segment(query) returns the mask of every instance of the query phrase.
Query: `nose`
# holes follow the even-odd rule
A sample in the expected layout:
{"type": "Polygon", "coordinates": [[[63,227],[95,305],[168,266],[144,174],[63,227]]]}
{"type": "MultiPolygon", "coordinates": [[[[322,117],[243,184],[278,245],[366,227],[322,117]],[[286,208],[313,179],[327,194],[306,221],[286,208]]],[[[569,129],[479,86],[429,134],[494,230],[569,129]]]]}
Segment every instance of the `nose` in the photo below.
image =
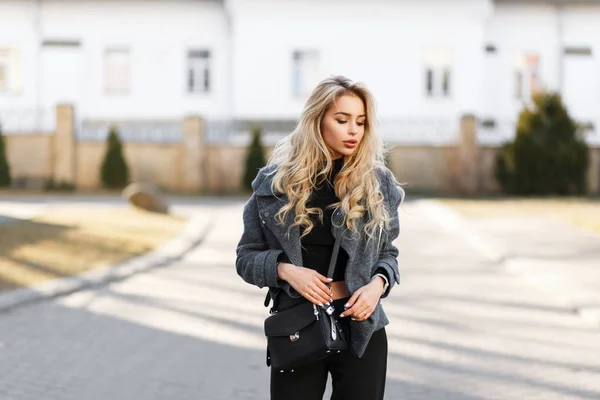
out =
{"type": "Polygon", "coordinates": [[[357,134],[358,134],[358,126],[356,122],[352,122],[348,124],[348,133],[353,136],[357,134]]]}

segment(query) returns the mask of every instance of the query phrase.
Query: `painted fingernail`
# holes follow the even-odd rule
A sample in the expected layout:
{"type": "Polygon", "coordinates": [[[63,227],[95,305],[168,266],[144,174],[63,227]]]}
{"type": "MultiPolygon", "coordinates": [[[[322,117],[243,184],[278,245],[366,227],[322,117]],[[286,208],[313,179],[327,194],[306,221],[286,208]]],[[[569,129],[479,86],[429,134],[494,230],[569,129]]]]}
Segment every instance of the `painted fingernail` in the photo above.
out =
{"type": "Polygon", "coordinates": [[[326,279],[331,282],[332,281],[334,280],[331,278],[326,279]]]}
{"type": "Polygon", "coordinates": [[[355,318],[351,318],[352,321],[356,321],[356,319],[355,318]]]}
{"type": "Polygon", "coordinates": [[[320,303],[318,303],[320,304],[318,305],[322,307],[324,305],[320,303]]]}
{"type": "Polygon", "coordinates": [[[329,306],[331,304],[328,302],[324,304],[328,305],[326,306],[329,306]]]}
{"type": "Polygon", "coordinates": [[[346,303],[344,306],[346,309],[349,305],[349,303],[346,303]]]}
{"type": "Polygon", "coordinates": [[[341,313],[340,315],[340,319],[341,318],[345,317],[344,313],[341,313]]]}

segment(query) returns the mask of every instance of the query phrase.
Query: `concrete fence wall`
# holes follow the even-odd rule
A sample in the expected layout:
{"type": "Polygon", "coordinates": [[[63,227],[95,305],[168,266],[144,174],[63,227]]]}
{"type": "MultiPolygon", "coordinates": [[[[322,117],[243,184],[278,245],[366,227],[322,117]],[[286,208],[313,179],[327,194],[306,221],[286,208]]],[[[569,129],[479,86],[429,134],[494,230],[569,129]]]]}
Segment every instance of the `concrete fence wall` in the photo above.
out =
{"type": "Polygon", "coordinates": [[[51,177],[52,165],[53,161],[52,148],[54,136],[52,135],[31,133],[25,134],[13,135],[5,134],[6,153],[14,183],[18,186],[27,185],[30,187],[42,187],[45,182],[51,177]]]}
{"type": "MultiPolygon", "coordinates": [[[[123,146],[125,156],[130,168],[131,181],[142,181],[154,183],[164,190],[183,193],[205,193],[228,194],[240,192],[245,165],[246,147],[240,146],[208,144],[204,139],[206,124],[200,117],[188,117],[181,122],[181,141],[174,143],[147,143],[125,142],[123,146]]],[[[482,146],[477,143],[477,124],[474,116],[465,116],[461,119],[459,136],[456,145],[431,146],[421,145],[397,146],[392,148],[389,157],[390,167],[406,190],[427,193],[472,195],[497,193],[500,189],[494,178],[494,165],[498,147],[482,146]]],[[[65,183],[74,185],[80,191],[93,191],[101,188],[100,171],[106,148],[105,141],[77,141],[75,133],[76,127],[73,108],[68,105],[59,105],[56,110],[56,131],[52,134],[11,134],[6,131],[7,154],[16,187],[41,188],[50,178],[57,184],[65,183]]],[[[591,148],[588,184],[590,193],[600,194],[600,148],[591,148]]],[[[267,156],[273,148],[269,146],[265,148],[267,156]]]]}

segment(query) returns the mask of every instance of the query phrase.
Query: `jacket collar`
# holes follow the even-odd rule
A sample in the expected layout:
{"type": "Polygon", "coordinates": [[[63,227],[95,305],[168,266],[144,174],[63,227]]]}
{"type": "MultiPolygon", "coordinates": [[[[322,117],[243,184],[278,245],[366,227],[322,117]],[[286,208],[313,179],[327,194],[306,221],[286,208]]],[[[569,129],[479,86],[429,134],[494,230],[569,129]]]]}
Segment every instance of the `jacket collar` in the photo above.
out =
{"type": "MultiPolygon", "coordinates": [[[[254,191],[259,207],[259,213],[262,220],[278,239],[284,251],[294,265],[303,265],[300,243],[300,229],[297,225],[287,230],[293,223],[295,215],[293,210],[288,213],[282,226],[274,219],[277,213],[288,201],[287,195],[282,193],[274,193],[271,187],[273,176],[270,171],[266,171],[264,178],[255,186],[254,191]]],[[[356,243],[350,232],[343,225],[344,215],[342,209],[337,209],[333,217],[332,234],[336,237],[342,234],[341,246],[348,254],[351,259],[356,255],[356,243]]]]}
{"type": "Polygon", "coordinates": [[[274,193],[271,187],[273,176],[274,168],[270,171],[266,171],[264,176],[254,188],[254,192],[258,206],[258,210],[262,223],[274,234],[282,248],[292,264],[301,266],[303,264],[300,243],[300,230],[298,226],[287,229],[293,224],[294,218],[293,210],[287,214],[283,225],[279,224],[275,218],[278,212],[288,201],[287,195],[280,193],[274,193]]]}
{"type": "MultiPolygon", "coordinates": [[[[260,180],[256,187],[253,188],[255,195],[260,196],[276,196],[271,187],[275,170],[274,168],[270,168],[265,171],[263,179],[260,180]]],[[[283,194],[277,194],[277,197],[283,196],[283,194]]]]}

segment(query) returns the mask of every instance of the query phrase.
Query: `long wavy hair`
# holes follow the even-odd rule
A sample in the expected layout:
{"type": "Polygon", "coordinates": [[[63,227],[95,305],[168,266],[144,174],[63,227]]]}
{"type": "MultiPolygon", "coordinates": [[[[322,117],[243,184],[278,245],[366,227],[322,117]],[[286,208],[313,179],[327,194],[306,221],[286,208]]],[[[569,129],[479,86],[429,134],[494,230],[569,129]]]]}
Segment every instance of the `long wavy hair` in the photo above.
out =
{"type": "Polygon", "coordinates": [[[326,112],[341,95],[354,95],[362,100],[365,108],[366,118],[363,137],[356,150],[352,155],[345,157],[343,167],[333,183],[336,195],[341,201],[331,205],[332,209],[343,208],[346,226],[357,234],[359,222],[366,212],[368,217],[363,229],[371,241],[379,227],[387,226],[390,216],[385,208],[376,170],[384,168],[385,151],[382,140],[377,133],[374,98],[366,87],[343,76],[335,76],[319,82],[306,103],[294,131],[277,143],[269,159],[269,164],[276,164],[272,185],[273,192],[287,195],[288,203],[279,210],[276,216],[278,223],[283,224],[288,213],[294,211],[294,221],[290,228],[297,225],[304,228],[302,236],[306,235],[315,227],[309,215],[316,214],[322,222],[323,214],[321,209],[306,207],[312,191],[327,178],[332,170],[333,164],[332,156],[322,137],[321,125],[326,112]]]}

